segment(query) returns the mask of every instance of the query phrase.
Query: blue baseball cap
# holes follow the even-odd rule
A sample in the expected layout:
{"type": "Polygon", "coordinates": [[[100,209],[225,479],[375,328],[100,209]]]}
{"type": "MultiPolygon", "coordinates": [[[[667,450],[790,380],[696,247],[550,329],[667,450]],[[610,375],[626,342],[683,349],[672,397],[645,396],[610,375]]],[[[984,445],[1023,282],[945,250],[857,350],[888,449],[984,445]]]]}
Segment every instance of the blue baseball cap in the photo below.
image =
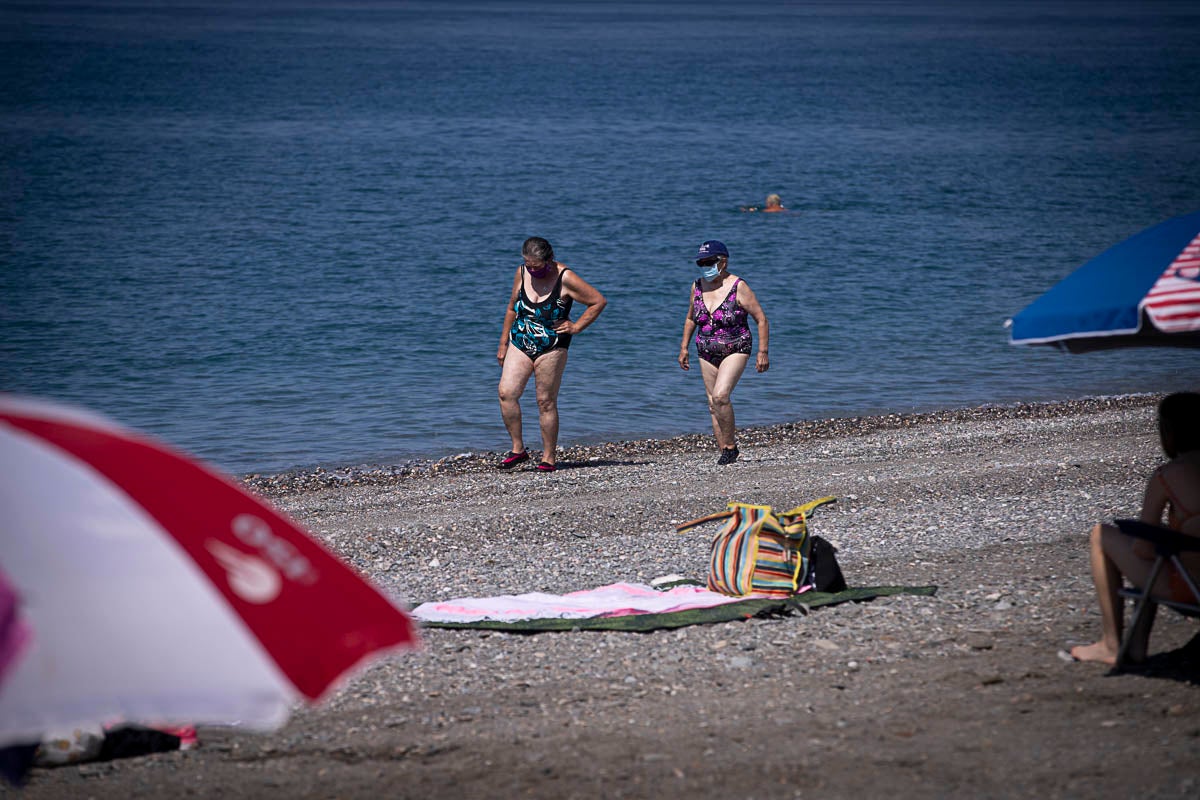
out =
{"type": "Polygon", "coordinates": [[[696,260],[698,261],[715,256],[724,256],[728,257],[729,253],[726,247],[722,242],[715,240],[709,240],[701,243],[696,260]]]}

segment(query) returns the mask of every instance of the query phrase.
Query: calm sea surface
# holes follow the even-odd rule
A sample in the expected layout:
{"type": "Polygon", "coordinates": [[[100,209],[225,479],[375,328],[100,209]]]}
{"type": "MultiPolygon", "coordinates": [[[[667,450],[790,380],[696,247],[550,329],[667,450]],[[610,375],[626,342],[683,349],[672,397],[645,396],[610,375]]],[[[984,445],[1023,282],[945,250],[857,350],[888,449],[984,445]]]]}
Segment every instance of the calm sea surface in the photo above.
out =
{"type": "MultiPolygon", "coordinates": [[[[422,2],[190,2],[185,6],[114,2],[0,2],[0,388],[86,404],[232,471],[278,470],[315,464],[380,463],[508,447],[495,398],[496,345],[521,242],[530,234],[550,238],[560,257],[610,298],[608,310],[572,347],[561,399],[563,444],[709,430],[699,370],[683,373],[675,363],[697,243],[717,237],[731,248],[731,268],[756,290],[771,320],[771,371],[745,375],[734,396],[739,425],[1200,386],[1200,355],[1156,350],[1078,355],[1008,345],[1004,321],[1079,264],[1141,228],[1200,207],[1200,13],[1194,3],[422,2]],[[791,214],[740,213],[772,191],[781,194],[791,214]]],[[[539,447],[531,386],[526,398],[527,444],[539,447]]]]}

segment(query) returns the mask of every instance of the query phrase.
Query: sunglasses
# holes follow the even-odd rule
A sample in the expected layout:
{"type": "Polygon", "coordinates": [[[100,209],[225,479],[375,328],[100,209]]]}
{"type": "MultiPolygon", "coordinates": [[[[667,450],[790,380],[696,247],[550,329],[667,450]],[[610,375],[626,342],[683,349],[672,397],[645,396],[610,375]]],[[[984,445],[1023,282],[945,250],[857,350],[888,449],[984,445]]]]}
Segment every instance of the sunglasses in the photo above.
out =
{"type": "Polygon", "coordinates": [[[715,256],[695,261],[697,265],[703,267],[709,267],[717,264],[720,260],[721,256],[715,256]]]}

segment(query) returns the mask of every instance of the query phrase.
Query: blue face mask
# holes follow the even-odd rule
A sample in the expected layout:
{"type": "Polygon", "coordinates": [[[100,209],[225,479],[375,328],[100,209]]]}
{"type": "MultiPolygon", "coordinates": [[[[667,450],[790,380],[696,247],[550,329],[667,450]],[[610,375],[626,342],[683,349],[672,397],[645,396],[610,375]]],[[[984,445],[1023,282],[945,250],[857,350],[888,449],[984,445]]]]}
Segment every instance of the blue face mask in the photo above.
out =
{"type": "Polygon", "coordinates": [[[701,274],[704,279],[711,280],[717,277],[721,273],[722,269],[721,261],[719,259],[716,263],[708,267],[700,266],[701,274]]]}

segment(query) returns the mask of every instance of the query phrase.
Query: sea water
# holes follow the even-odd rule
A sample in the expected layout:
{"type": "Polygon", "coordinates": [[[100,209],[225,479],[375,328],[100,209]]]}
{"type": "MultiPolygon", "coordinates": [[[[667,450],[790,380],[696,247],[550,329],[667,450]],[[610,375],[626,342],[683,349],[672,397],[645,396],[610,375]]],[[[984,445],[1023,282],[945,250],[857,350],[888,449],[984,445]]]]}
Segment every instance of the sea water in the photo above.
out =
{"type": "MultiPolygon", "coordinates": [[[[1197,387],[1196,351],[1144,350],[1079,355],[1009,345],[1003,322],[1084,261],[1150,224],[1200,208],[1200,15],[1191,3],[586,2],[214,2],[0,2],[0,388],[84,404],[231,471],[270,471],[317,464],[386,463],[508,447],[496,400],[501,323],[523,239],[537,234],[610,301],[600,320],[573,342],[560,400],[562,444],[709,430],[700,369],[682,372],[676,363],[697,244],[713,237],[729,245],[731,270],[753,287],[770,319],[770,371],[745,374],[734,395],[738,425],[1197,387]],[[788,214],[743,213],[770,193],[781,194],[788,214]]],[[[527,445],[540,447],[531,385],[525,400],[527,445]]]]}

